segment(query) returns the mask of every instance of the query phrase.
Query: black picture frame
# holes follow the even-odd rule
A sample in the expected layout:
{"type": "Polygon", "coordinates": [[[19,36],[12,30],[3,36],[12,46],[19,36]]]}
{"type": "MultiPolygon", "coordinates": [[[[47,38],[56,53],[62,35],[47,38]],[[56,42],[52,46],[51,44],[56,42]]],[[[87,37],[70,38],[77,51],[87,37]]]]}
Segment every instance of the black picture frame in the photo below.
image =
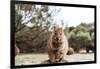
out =
{"type": "Polygon", "coordinates": [[[13,68],[25,68],[38,67],[54,66],[67,65],[73,65],[86,64],[96,63],[97,62],[96,57],[96,50],[97,52],[96,45],[96,19],[97,15],[96,17],[97,13],[96,15],[96,9],[97,9],[95,5],[87,5],[75,4],[71,4],[57,3],[44,2],[40,2],[28,1],[13,1],[9,2],[12,4],[10,6],[11,10],[10,8],[11,12],[10,11],[11,16],[10,14],[11,20],[10,19],[11,23],[11,26],[10,24],[11,28],[11,32],[10,35],[11,33],[10,38],[11,36],[10,40],[11,38],[10,43],[11,45],[10,50],[11,48],[10,54],[11,52],[10,59],[10,67],[13,68]],[[56,64],[45,64],[31,65],[27,65],[15,66],[15,59],[13,58],[15,58],[14,54],[15,56],[14,50],[15,52],[14,43],[15,39],[14,35],[15,37],[14,31],[15,33],[15,10],[13,9],[15,9],[14,5],[17,4],[21,4],[19,3],[24,4],[32,4],[45,5],[59,6],[64,6],[75,7],[88,8],[93,8],[94,10],[94,21],[95,25],[94,23],[95,27],[95,49],[94,53],[95,57],[94,55],[94,61],[79,62],[66,63],[56,64]]]}

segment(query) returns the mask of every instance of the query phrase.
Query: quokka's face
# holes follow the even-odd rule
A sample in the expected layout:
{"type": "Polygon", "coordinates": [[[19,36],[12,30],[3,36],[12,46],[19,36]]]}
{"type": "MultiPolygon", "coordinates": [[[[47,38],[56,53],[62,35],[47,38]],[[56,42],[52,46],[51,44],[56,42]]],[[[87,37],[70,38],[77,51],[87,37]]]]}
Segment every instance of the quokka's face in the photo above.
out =
{"type": "Polygon", "coordinates": [[[53,42],[58,43],[63,43],[63,34],[64,36],[63,29],[61,28],[55,28],[53,32],[53,38],[52,36],[53,42]]]}

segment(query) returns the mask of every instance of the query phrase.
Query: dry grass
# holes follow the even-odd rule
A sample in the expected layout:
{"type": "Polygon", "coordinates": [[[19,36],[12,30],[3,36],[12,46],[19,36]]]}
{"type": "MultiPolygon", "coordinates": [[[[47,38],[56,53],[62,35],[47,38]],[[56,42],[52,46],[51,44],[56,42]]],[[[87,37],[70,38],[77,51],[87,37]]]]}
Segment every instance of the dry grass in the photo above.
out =
{"type": "MultiPolygon", "coordinates": [[[[25,65],[38,64],[45,63],[43,62],[49,59],[47,54],[37,54],[31,53],[33,54],[21,54],[16,56],[15,59],[15,65],[25,65]]],[[[67,62],[79,62],[90,61],[94,61],[94,53],[84,54],[80,53],[82,54],[80,54],[66,55],[66,58],[67,62]]]]}

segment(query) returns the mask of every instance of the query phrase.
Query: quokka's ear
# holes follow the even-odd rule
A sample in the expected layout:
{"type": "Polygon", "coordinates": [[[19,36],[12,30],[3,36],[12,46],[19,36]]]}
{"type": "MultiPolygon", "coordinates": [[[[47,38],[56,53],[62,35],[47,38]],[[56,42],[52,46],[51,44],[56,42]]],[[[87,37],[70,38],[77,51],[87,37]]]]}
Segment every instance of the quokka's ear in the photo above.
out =
{"type": "Polygon", "coordinates": [[[63,27],[58,26],[54,26],[53,29],[54,31],[58,29],[63,31],[63,27]]]}
{"type": "Polygon", "coordinates": [[[53,27],[54,31],[57,27],[55,26],[53,27]]]}
{"type": "Polygon", "coordinates": [[[57,28],[57,26],[53,26],[53,27],[54,32],[57,28]]]}
{"type": "Polygon", "coordinates": [[[59,24],[58,26],[57,24],[53,26],[53,29],[55,29],[59,28],[59,24]]]}

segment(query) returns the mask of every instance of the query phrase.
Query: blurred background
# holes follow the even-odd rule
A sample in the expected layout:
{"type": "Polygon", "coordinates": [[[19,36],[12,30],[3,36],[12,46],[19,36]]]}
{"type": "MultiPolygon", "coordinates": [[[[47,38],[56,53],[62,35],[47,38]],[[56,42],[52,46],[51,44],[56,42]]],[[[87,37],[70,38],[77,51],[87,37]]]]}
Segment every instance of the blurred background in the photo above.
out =
{"type": "MultiPolygon", "coordinates": [[[[70,48],[69,52],[74,53],[82,53],[84,52],[86,56],[87,54],[88,53],[92,53],[92,57],[91,55],[88,60],[92,58],[93,61],[94,59],[94,53],[93,55],[95,48],[95,43],[94,45],[95,37],[94,38],[95,34],[94,14],[94,9],[88,8],[67,7],[55,6],[44,5],[26,4],[16,4],[15,7],[15,45],[19,51],[21,53],[17,53],[20,55],[18,56],[17,56],[15,61],[16,61],[17,64],[24,63],[22,64],[26,63],[23,61],[25,60],[21,60],[21,58],[23,59],[25,57],[25,53],[26,55],[27,53],[29,57],[30,56],[34,58],[30,58],[32,59],[36,59],[37,58],[32,56],[34,52],[35,56],[39,56],[39,55],[43,56],[42,54],[47,54],[47,41],[51,33],[53,26],[57,26],[58,25],[62,27],[63,27],[64,31],[65,34],[68,39],[69,44],[69,48],[70,48]],[[24,53],[24,56],[21,55],[23,55],[24,53]]],[[[35,63],[33,60],[31,63],[35,63]]],[[[30,59],[28,56],[27,60],[28,59],[30,59]]],[[[85,57],[89,58],[88,57],[88,56],[85,57]]],[[[38,58],[41,59],[41,58],[42,57],[38,58]]],[[[16,50],[15,51],[16,53],[16,50]]],[[[46,56],[47,58],[47,55],[46,56]]]]}

